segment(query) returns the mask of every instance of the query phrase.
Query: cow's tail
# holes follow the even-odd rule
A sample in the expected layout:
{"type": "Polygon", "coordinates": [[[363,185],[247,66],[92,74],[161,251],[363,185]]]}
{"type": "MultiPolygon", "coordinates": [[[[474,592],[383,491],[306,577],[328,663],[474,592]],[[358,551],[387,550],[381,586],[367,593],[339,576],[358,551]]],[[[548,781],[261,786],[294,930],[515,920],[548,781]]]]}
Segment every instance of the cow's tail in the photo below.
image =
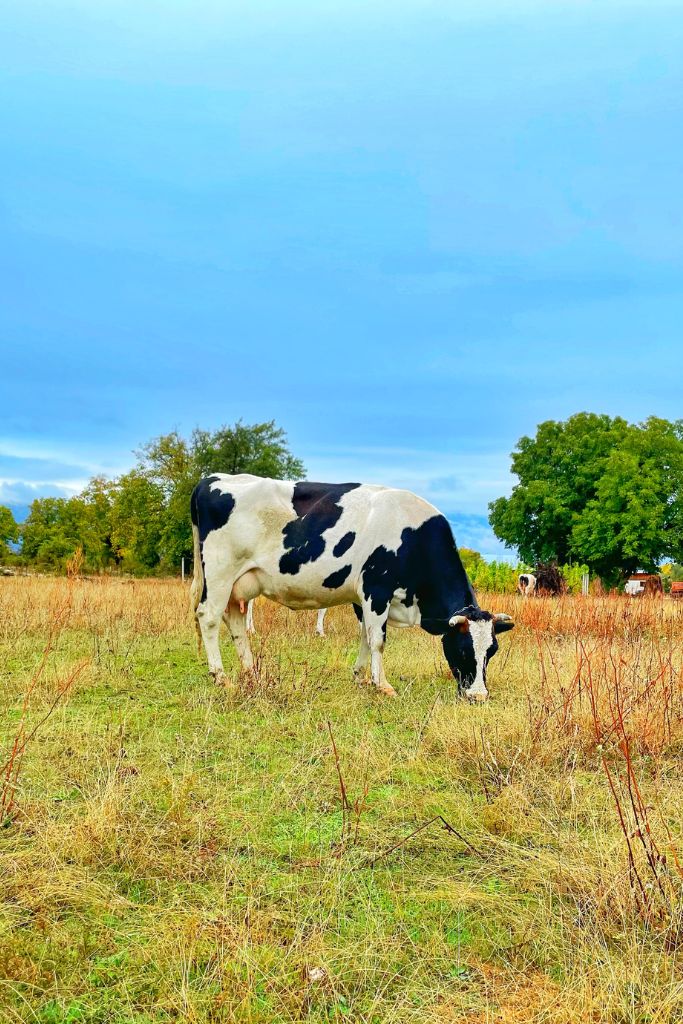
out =
{"type": "Polygon", "coordinates": [[[202,648],[202,636],[197,615],[197,611],[205,585],[198,521],[196,491],[193,491],[191,499],[191,510],[193,541],[193,578],[190,590],[190,607],[197,636],[197,645],[198,657],[201,658],[202,648]]]}

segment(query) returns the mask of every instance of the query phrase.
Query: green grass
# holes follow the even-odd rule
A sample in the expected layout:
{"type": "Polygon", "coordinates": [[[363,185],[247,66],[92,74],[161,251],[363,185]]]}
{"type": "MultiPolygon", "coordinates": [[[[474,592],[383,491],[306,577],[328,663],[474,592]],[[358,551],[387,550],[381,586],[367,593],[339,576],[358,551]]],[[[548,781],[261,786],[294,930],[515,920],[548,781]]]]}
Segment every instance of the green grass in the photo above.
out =
{"type": "MultiPolygon", "coordinates": [[[[171,1021],[222,1022],[556,1021],[667,1022],[683,1019],[683,982],[677,960],[676,898],[657,917],[638,914],[630,891],[623,839],[598,753],[587,732],[548,728],[545,740],[531,742],[536,704],[528,699],[539,669],[529,626],[505,635],[490,677],[491,701],[481,708],[460,700],[433,638],[415,631],[391,632],[385,667],[401,698],[388,702],[350,680],[358,632],[348,610],[331,612],[327,640],[312,636],[312,617],[260,608],[262,677],[257,688],[240,683],[232,650],[224,638],[225,665],[239,686],[233,694],[216,689],[198,659],[179,584],[141,584],[121,597],[112,582],[91,598],[84,584],[32,697],[29,721],[42,717],[69,665],[88,657],[88,666],[26,749],[14,812],[0,832],[0,1020],[15,1021],[160,1024],[171,1021]],[[343,810],[330,728],[352,810],[343,810]],[[405,839],[435,815],[442,815],[471,846],[436,823],[405,839]],[[154,610],[158,594],[167,608],[154,610]]],[[[48,605],[58,584],[33,585],[28,630],[18,631],[19,614],[8,608],[2,645],[3,751],[17,728],[21,699],[44,648],[48,605]]],[[[675,760],[664,751],[655,761],[644,754],[638,763],[674,831],[682,793],[675,760]]],[[[550,638],[557,658],[572,657],[566,639],[550,638]]]]}

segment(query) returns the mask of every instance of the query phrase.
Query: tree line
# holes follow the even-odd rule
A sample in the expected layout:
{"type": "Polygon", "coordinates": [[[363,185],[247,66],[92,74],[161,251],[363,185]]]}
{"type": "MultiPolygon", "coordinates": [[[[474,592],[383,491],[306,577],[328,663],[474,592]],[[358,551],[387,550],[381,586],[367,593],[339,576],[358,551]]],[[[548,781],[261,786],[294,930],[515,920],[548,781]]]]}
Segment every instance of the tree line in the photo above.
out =
{"type": "MultiPolygon", "coordinates": [[[[638,568],[656,572],[663,561],[674,563],[667,576],[673,580],[683,575],[683,423],[654,417],[635,425],[622,418],[581,412],[564,421],[547,421],[539,425],[534,438],[522,436],[512,454],[512,470],[518,479],[509,497],[500,497],[489,505],[489,520],[495,535],[520,556],[519,567],[472,558],[467,570],[481,589],[513,589],[517,571],[544,562],[561,566],[572,590],[576,588],[572,572],[590,571],[610,587],[638,568]]],[[[188,439],[174,431],[151,440],[138,451],[135,468],[113,480],[95,476],[80,495],[70,498],[41,497],[32,503],[26,521],[19,527],[8,508],[0,507],[0,558],[60,571],[79,548],[86,571],[95,572],[117,569],[134,574],[177,572],[182,556],[192,557],[192,540],[188,509],[191,491],[200,478],[213,472],[246,473],[283,479],[304,478],[304,464],[290,452],[285,432],[272,421],[248,425],[241,422],[212,431],[196,429],[188,439]]]]}
{"type": "Polygon", "coordinates": [[[290,452],[285,432],[272,421],[248,425],[240,421],[212,432],[196,428],[188,439],[175,431],[155,438],[136,452],[137,462],[133,470],[115,479],[95,476],[80,495],[68,498],[48,497],[33,500],[25,521],[19,528],[8,509],[0,508],[0,558],[51,570],[62,570],[77,550],[81,550],[85,572],[100,572],[114,569],[138,575],[178,571],[182,557],[191,557],[193,549],[189,509],[191,491],[202,477],[215,472],[246,473],[292,480],[306,475],[303,463],[290,452]],[[20,553],[12,559],[10,546],[21,539],[20,553]]]}

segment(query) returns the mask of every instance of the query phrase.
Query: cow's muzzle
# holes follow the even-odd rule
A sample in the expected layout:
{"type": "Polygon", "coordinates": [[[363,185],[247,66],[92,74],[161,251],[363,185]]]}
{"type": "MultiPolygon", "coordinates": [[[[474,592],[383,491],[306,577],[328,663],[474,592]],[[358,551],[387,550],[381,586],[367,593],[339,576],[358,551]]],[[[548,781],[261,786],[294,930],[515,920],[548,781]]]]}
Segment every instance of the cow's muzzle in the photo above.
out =
{"type": "Polygon", "coordinates": [[[483,703],[488,700],[489,694],[487,690],[479,688],[475,689],[471,688],[465,691],[465,695],[472,703],[483,703]]]}

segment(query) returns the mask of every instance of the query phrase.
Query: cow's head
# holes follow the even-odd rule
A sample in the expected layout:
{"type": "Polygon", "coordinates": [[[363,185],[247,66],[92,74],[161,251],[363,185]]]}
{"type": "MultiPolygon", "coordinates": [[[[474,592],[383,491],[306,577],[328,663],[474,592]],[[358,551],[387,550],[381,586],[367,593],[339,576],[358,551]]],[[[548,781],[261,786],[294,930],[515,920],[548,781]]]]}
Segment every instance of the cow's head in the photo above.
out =
{"type": "Polygon", "coordinates": [[[487,700],[486,677],[487,662],[498,650],[496,634],[514,628],[514,623],[510,617],[504,614],[495,615],[469,605],[452,616],[449,621],[449,628],[442,640],[444,653],[453,674],[468,697],[479,702],[487,700]]]}

